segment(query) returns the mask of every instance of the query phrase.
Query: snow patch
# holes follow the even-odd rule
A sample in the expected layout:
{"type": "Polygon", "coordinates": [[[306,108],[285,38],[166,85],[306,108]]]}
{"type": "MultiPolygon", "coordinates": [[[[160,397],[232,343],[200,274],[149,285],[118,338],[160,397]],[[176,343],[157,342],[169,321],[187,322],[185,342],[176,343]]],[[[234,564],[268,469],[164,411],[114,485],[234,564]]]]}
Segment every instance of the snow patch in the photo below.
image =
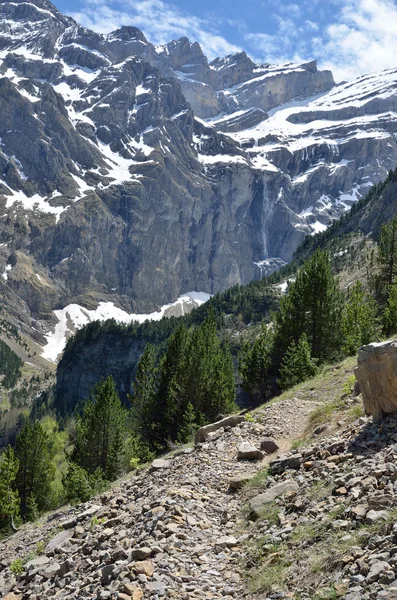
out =
{"type": "Polygon", "coordinates": [[[178,314],[182,315],[209,300],[211,296],[208,293],[192,291],[182,295],[173,303],[162,306],[160,310],[149,314],[130,314],[117,307],[111,302],[100,302],[98,306],[95,310],[89,310],[77,304],[70,304],[63,309],[54,311],[54,313],[59,321],[54,331],[46,335],[47,344],[43,347],[42,356],[46,359],[52,362],[56,362],[63,350],[67,340],[74,332],[90,322],[98,320],[103,321],[110,319],[114,319],[118,322],[128,324],[133,322],[142,323],[148,320],[159,321],[169,313],[169,316],[178,314]]]}

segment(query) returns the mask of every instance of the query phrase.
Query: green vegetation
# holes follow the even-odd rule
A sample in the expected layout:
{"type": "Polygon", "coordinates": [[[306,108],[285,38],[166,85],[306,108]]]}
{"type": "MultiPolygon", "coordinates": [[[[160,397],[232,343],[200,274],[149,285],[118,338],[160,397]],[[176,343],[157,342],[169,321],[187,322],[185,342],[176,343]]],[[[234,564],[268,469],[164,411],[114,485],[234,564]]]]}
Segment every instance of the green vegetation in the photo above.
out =
{"type": "Polygon", "coordinates": [[[21,376],[21,370],[23,362],[13,350],[4,342],[0,339],[0,372],[3,376],[1,384],[4,388],[8,389],[14,387],[21,376]]]}
{"type": "Polygon", "coordinates": [[[95,388],[90,399],[83,404],[82,412],[77,421],[74,448],[71,460],[90,473],[94,473],[98,468],[103,472],[105,479],[114,480],[121,471],[120,465],[126,426],[126,413],[121,404],[113,379],[109,376],[106,380],[102,380],[95,388]]]}
{"type": "Polygon", "coordinates": [[[315,360],[311,358],[311,350],[304,332],[298,342],[292,341],[283,358],[280,369],[280,376],[278,380],[279,387],[283,390],[290,388],[316,375],[318,371],[315,360]]]}
{"type": "Polygon", "coordinates": [[[132,399],[132,413],[137,432],[153,452],[165,449],[170,442],[188,442],[199,425],[215,419],[219,414],[231,412],[235,405],[235,386],[233,365],[229,348],[226,344],[222,344],[217,334],[215,316],[211,310],[201,325],[189,331],[183,323],[169,339],[164,354],[158,359],[154,348],[150,343],[146,346],[138,365],[132,399]]]}
{"type": "Polygon", "coordinates": [[[19,510],[19,499],[18,492],[15,488],[15,482],[19,467],[19,462],[15,457],[14,450],[8,445],[0,458],[0,532],[6,533],[11,529],[12,520],[18,516],[19,510]]]}

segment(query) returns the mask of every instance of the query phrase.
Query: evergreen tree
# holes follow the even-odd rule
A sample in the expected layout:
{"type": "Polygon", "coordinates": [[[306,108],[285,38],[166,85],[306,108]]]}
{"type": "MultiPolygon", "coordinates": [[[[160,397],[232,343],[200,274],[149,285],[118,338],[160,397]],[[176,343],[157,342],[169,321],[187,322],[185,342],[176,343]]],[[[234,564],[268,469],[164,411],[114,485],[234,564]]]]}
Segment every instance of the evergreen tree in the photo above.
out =
{"type": "Polygon", "coordinates": [[[210,311],[201,326],[195,328],[193,332],[183,365],[180,384],[180,395],[186,401],[185,411],[188,399],[193,405],[196,415],[201,415],[206,420],[213,420],[219,415],[233,410],[235,399],[235,390],[234,371],[229,347],[225,345],[222,346],[217,334],[215,317],[213,311],[210,311]]]}
{"type": "Polygon", "coordinates": [[[298,273],[296,281],[291,284],[287,295],[281,299],[279,312],[274,315],[275,325],[275,345],[277,360],[281,360],[292,340],[296,343],[304,332],[312,349],[312,355],[321,362],[331,359],[340,348],[340,329],[342,306],[342,296],[336,280],[332,274],[328,251],[317,250],[313,255],[302,267],[298,273]]]}
{"type": "Polygon", "coordinates": [[[4,451],[0,458],[0,530],[7,533],[11,528],[14,518],[18,516],[19,512],[19,498],[18,493],[15,488],[15,481],[19,466],[19,463],[15,456],[13,449],[8,445],[4,451]]]}
{"type": "Polygon", "coordinates": [[[391,335],[397,332],[397,281],[390,286],[387,300],[387,304],[384,312],[383,321],[383,327],[385,335],[391,335]]]}
{"type": "Polygon", "coordinates": [[[193,439],[195,432],[198,428],[197,419],[194,409],[193,405],[189,402],[188,402],[186,410],[183,416],[182,424],[179,430],[178,437],[178,441],[181,443],[185,443],[193,439]]]}
{"type": "Polygon", "coordinates": [[[186,353],[189,343],[189,333],[185,324],[182,324],[168,340],[167,348],[160,361],[159,376],[159,385],[157,399],[158,404],[161,411],[162,421],[162,430],[164,439],[176,440],[187,402],[181,395],[181,382],[183,378],[183,371],[186,358],[186,353]]]}
{"type": "Polygon", "coordinates": [[[84,403],[81,414],[77,420],[75,447],[71,459],[90,473],[100,468],[107,480],[114,480],[120,471],[120,464],[122,460],[122,451],[125,432],[126,412],[122,406],[112,377],[108,377],[95,386],[94,391],[89,400],[84,403]]]}
{"type": "Polygon", "coordinates": [[[293,340],[291,343],[282,361],[280,371],[280,376],[278,380],[279,387],[283,390],[287,389],[314,376],[317,373],[318,369],[315,362],[311,357],[310,346],[304,333],[302,335],[297,344],[293,340]]]}
{"type": "Polygon", "coordinates": [[[16,439],[15,451],[16,457],[19,462],[19,466],[16,479],[16,486],[18,490],[21,502],[21,513],[24,518],[28,517],[29,508],[34,502],[38,512],[50,508],[51,504],[51,484],[54,474],[54,468],[49,448],[50,442],[49,437],[43,429],[40,423],[37,421],[32,424],[26,424],[16,439]]]}
{"type": "Polygon", "coordinates": [[[387,223],[382,224],[379,243],[379,259],[380,263],[382,280],[387,288],[393,284],[397,274],[397,218],[395,215],[392,220],[387,223]]]}
{"type": "Polygon", "coordinates": [[[248,392],[252,398],[259,402],[265,401],[269,396],[271,387],[269,374],[272,364],[273,334],[267,327],[265,323],[262,323],[260,333],[253,343],[246,342],[243,347],[239,362],[239,370],[244,390],[248,392]]]}
{"type": "Polygon", "coordinates": [[[81,502],[85,502],[90,499],[93,495],[102,491],[106,488],[106,484],[102,476],[102,472],[99,468],[92,474],[90,474],[84,469],[75,463],[70,462],[66,473],[63,478],[64,491],[66,500],[72,504],[75,504],[81,502]]]}
{"type": "Polygon", "coordinates": [[[356,284],[349,289],[347,301],[343,313],[341,325],[341,329],[343,340],[342,351],[346,354],[351,355],[355,354],[358,348],[375,340],[377,335],[377,326],[375,305],[372,299],[365,292],[362,284],[359,280],[356,284]]]}
{"type": "Polygon", "coordinates": [[[163,415],[158,403],[158,371],[155,348],[152,344],[147,344],[138,364],[133,389],[133,394],[131,398],[134,429],[149,446],[151,450],[157,450],[162,446],[164,439],[161,429],[161,420],[163,415]]]}

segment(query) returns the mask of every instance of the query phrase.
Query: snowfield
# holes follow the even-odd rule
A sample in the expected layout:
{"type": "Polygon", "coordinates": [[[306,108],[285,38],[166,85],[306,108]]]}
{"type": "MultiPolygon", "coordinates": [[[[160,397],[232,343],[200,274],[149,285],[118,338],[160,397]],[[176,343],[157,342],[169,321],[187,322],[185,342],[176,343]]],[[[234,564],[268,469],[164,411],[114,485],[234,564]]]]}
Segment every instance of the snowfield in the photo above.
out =
{"type": "Polygon", "coordinates": [[[46,335],[47,344],[43,348],[42,357],[52,362],[56,362],[61,354],[66,344],[68,338],[79,329],[91,322],[96,321],[105,321],[109,319],[113,319],[119,323],[129,324],[133,322],[138,323],[142,323],[148,320],[158,321],[167,316],[180,316],[188,313],[194,308],[199,306],[209,300],[211,295],[201,292],[192,291],[182,295],[173,303],[163,305],[160,310],[149,314],[130,314],[117,307],[111,302],[100,302],[96,310],[89,310],[77,304],[70,304],[63,309],[54,311],[59,322],[55,327],[54,331],[46,335]]]}

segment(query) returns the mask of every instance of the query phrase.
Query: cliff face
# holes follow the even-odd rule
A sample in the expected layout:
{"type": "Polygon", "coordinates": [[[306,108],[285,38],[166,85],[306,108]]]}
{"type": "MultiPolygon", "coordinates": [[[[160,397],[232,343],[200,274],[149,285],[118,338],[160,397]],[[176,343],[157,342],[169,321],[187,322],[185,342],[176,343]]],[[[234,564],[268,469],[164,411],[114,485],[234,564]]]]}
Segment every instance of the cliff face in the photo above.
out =
{"type": "MultiPolygon", "coordinates": [[[[136,27],[125,27],[105,36],[87,30],[59,13],[47,0],[0,2],[0,273],[0,292],[9,313],[23,330],[45,345],[44,335],[58,323],[54,312],[74,304],[94,311],[100,302],[112,303],[128,313],[150,312],[191,289],[211,293],[262,275],[271,264],[289,260],[304,235],[322,230],[397,164],[395,108],[397,69],[366,77],[345,85],[335,86],[331,72],[317,70],[316,61],[300,65],[256,65],[243,53],[208,62],[199,45],[184,38],[155,48],[136,27]]],[[[70,317],[72,330],[81,324],[70,317]]]]}

